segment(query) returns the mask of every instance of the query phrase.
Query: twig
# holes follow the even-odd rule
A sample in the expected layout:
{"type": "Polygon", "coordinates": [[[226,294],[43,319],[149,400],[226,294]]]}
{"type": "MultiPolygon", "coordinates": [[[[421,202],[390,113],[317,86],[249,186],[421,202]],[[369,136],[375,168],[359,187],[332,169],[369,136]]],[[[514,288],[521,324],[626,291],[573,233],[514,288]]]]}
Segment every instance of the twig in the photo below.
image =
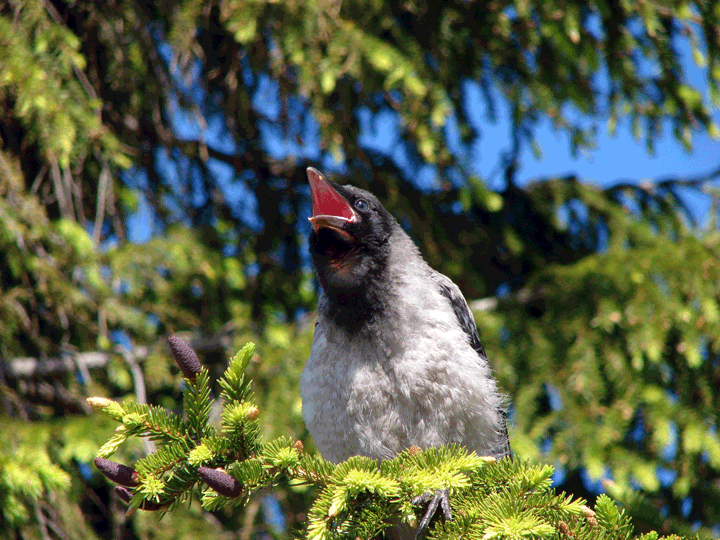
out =
{"type": "Polygon", "coordinates": [[[31,193],[36,194],[44,178],[48,171],[48,167],[47,163],[44,163],[34,180],[31,189],[31,193]]]}
{"type": "MultiPolygon", "coordinates": [[[[137,362],[133,351],[123,348],[121,351],[123,357],[130,369],[133,380],[136,399],[137,403],[142,404],[147,404],[147,395],[143,372],[137,362]]],[[[147,454],[154,453],[156,450],[156,445],[148,438],[143,438],[143,446],[147,454]]]]}
{"type": "Polygon", "coordinates": [[[47,530],[46,521],[45,517],[39,507],[37,503],[33,504],[37,521],[38,522],[41,534],[43,540],[51,540],[47,530]]]}
{"type": "Polygon", "coordinates": [[[253,524],[258,511],[260,507],[259,495],[258,493],[247,505],[242,527],[240,531],[240,540],[250,540],[253,530],[253,524]]]}
{"type": "MultiPolygon", "coordinates": [[[[97,99],[97,94],[95,90],[86,75],[77,65],[73,64],[73,71],[88,95],[92,100],[97,99]]],[[[64,25],[64,22],[55,8],[48,0],[44,0],[44,4],[45,8],[52,18],[57,24],[64,25]]],[[[100,116],[100,110],[96,113],[100,116]]]]}
{"type": "MultiPolygon", "coordinates": [[[[76,353],[69,353],[60,357],[46,357],[42,358],[30,357],[18,357],[10,359],[1,358],[0,361],[4,361],[6,367],[5,372],[5,377],[19,379],[41,377],[54,374],[75,371],[81,363],[88,369],[103,369],[114,355],[119,354],[125,358],[128,350],[118,346],[114,351],[92,351],[76,353]]],[[[207,336],[201,336],[194,334],[180,335],[198,354],[215,353],[220,352],[224,354],[228,354],[232,344],[231,329],[229,325],[219,333],[207,336]]],[[[137,346],[130,352],[135,363],[148,357],[151,349],[147,346],[137,346]]]]}
{"type": "Polygon", "coordinates": [[[51,174],[53,181],[57,200],[62,216],[66,218],[71,218],[71,214],[68,209],[68,204],[66,194],[63,185],[62,174],[59,165],[57,161],[53,161],[51,165],[51,174]]]}
{"type": "Polygon", "coordinates": [[[108,187],[111,177],[108,164],[104,161],[99,180],[95,220],[93,231],[93,241],[96,247],[99,245],[105,213],[105,208],[108,192],[108,187]]]}

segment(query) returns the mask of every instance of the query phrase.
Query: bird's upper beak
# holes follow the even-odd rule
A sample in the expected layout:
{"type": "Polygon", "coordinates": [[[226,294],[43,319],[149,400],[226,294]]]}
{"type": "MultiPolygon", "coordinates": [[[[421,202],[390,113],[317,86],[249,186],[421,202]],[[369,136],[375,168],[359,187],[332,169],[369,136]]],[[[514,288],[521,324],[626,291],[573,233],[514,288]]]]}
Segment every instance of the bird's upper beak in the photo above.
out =
{"type": "Polygon", "coordinates": [[[310,167],[306,170],[311,189],[312,201],[312,215],[309,219],[314,230],[324,227],[332,228],[349,237],[343,226],[358,221],[358,217],[349,203],[317,169],[310,167]]]}

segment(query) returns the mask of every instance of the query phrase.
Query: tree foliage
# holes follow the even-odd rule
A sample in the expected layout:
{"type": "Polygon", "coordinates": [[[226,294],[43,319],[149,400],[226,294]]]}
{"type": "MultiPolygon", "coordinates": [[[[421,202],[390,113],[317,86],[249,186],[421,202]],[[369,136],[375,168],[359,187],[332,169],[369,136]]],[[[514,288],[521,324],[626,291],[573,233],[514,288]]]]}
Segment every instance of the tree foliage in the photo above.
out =
{"type": "MultiPolygon", "coordinates": [[[[695,133],[718,134],[711,117],[717,106],[720,80],[719,2],[658,2],[268,2],[264,1],[86,2],[11,0],[0,4],[0,346],[4,411],[12,425],[32,419],[39,434],[51,419],[59,433],[80,433],[90,425],[83,402],[84,395],[140,396],[134,350],[149,346],[143,368],[148,400],[179,411],[180,388],[154,339],[184,328],[228,340],[202,357],[212,380],[221,374],[226,351],[253,339],[261,355],[247,367],[255,383],[260,432],[269,439],[291,434],[313,448],[301,422],[297,381],[311,335],[306,313],[313,309],[316,291],[305,253],[309,196],[303,169],[318,164],[377,194],[411,233],[430,263],[458,283],[468,299],[490,297],[476,317],[497,376],[513,400],[511,439],[520,456],[556,464],[560,488],[591,501],[596,496],[587,479],[613,479],[605,488],[626,503],[638,526],[683,534],[695,525],[708,537],[719,519],[718,364],[717,195],[710,186],[719,173],[715,163],[705,177],[626,181],[602,189],[573,176],[542,178],[522,187],[521,151],[529,146],[541,154],[536,128],[547,120],[568,139],[570,152],[591,151],[598,126],[629,126],[651,151],[665,129],[688,148],[695,133]],[[12,374],[13,357],[72,359],[74,352],[99,350],[116,353],[104,373],[35,374],[29,381],[12,374]],[[477,176],[472,165],[485,125],[507,114],[512,130],[496,169],[503,182],[477,176]],[[713,201],[708,227],[700,229],[686,193],[704,194],[713,201]],[[706,77],[706,89],[688,81],[685,44],[706,77]],[[148,222],[152,237],[138,243],[138,221],[148,222]]],[[[32,536],[43,516],[64,530],[80,530],[50,516],[50,507],[31,510],[43,490],[53,490],[84,523],[74,497],[89,507],[108,496],[98,479],[78,476],[76,467],[90,460],[81,436],[38,437],[41,453],[79,481],[69,486],[47,482],[29,497],[14,480],[0,484],[24,509],[6,530],[32,536]]],[[[261,522],[258,499],[209,525],[190,508],[181,521],[192,534],[214,534],[243,520],[245,534],[261,522]]],[[[289,487],[278,493],[291,525],[307,510],[308,493],[289,487]]],[[[2,454],[3,467],[25,468],[25,435],[18,434],[12,450],[2,454]]],[[[170,534],[139,516],[133,530],[170,534]]],[[[142,448],[130,446],[123,458],[140,459],[142,448]]]]}

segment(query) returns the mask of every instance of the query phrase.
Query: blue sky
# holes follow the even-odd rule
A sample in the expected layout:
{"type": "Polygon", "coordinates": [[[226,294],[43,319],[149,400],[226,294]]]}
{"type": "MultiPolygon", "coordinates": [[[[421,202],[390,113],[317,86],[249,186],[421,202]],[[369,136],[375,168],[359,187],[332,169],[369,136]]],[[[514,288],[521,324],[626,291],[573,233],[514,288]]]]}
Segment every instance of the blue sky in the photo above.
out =
{"type": "MultiPolygon", "coordinates": [[[[714,140],[704,133],[693,133],[693,151],[687,152],[681,143],[674,138],[671,125],[667,121],[651,155],[648,151],[644,139],[634,140],[629,121],[620,121],[613,135],[608,132],[606,119],[598,119],[598,130],[595,149],[584,151],[577,157],[572,157],[568,136],[553,129],[549,120],[543,120],[534,131],[543,155],[538,159],[526,144],[522,152],[516,181],[522,186],[540,178],[561,177],[573,174],[582,180],[606,187],[621,182],[643,182],[670,177],[685,178],[703,174],[720,166],[720,140],[714,140]]],[[[482,98],[477,88],[465,87],[472,95],[468,100],[470,113],[481,133],[480,139],[467,159],[478,176],[486,181],[491,189],[503,189],[502,167],[498,167],[504,153],[511,149],[511,130],[508,104],[498,100],[497,122],[490,122],[486,117],[482,98]]],[[[398,138],[397,129],[391,116],[376,118],[373,133],[364,137],[365,143],[379,149],[398,138]]],[[[679,48],[688,81],[693,87],[706,88],[705,70],[694,64],[689,42],[680,42],[679,48]]],[[[692,206],[701,222],[706,216],[710,199],[687,190],[684,194],[685,201],[692,206]]],[[[425,178],[420,180],[431,184],[434,180],[429,167],[425,178]]],[[[713,116],[716,124],[720,124],[720,110],[715,109],[713,116]]]]}
{"type": "MultiPolygon", "coordinates": [[[[597,122],[596,148],[582,152],[577,158],[572,156],[568,136],[553,129],[549,120],[543,120],[534,131],[543,155],[539,158],[535,157],[527,144],[522,151],[517,179],[521,187],[539,178],[560,177],[573,174],[585,181],[605,187],[621,182],[644,182],[671,177],[684,178],[703,174],[720,166],[720,140],[714,140],[704,133],[693,133],[693,148],[690,153],[674,138],[670,123],[666,121],[661,138],[657,139],[653,154],[648,152],[644,139],[634,140],[629,120],[619,122],[614,134],[609,133],[606,120],[601,118],[597,122]]],[[[465,156],[475,173],[486,182],[491,189],[503,189],[502,168],[498,166],[503,156],[511,147],[511,130],[508,104],[498,100],[497,122],[490,122],[485,115],[483,100],[478,92],[468,100],[471,115],[475,120],[482,136],[469,155],[465,156]]],[[[394,115],[390,113],[376,115],[371,125],[369,111],[360,111],[359,116],[364,128],[361,132],[361,143],[382,151],[400,138],[394,115]]],[[[689,84],[701,89],[706,88],[705,70],[695,65],[689,45],[685,41],[679,47],[689,84]]],[[[709,206],[709,199],[687,190],[684,194],[685,200],[693,207],[699,220],[704,222],[709,206]]],[[[433,169],[428,167],[420,173],[419,183],[431,185],[435,181],[433,169]]],[[[716,124],[720,124],[720,110],[715,109],[713,116],[716,124]]],[[[271,145],[279,152],[280,146],[271,145]]]]}
{"type": "MultiPolygon", "coordinates": [[[[704,133],[694,133],[692,153],[686,152],[681,143],[674,138],[671,126],[667,122],[663,134],[657,142],[654,154],[648,154],[644,140],[635,141],[630,131],[629,121],[619,123],[615,136],[609,134],[605,123],[600,122],[596,148],[575,159],[570,155],[567,137],[555,133],[547,123],[537,131],[537,137],[543,152],[542,158],[538,161],[527,148],[523,153],[519,179],[525,183],[537,178],[572,173],[585,180],[594,182],[601,186],[609,186],[621,181],[631,180],[641,182],[670,177],[682,178],[704,174],[720,166],[720,140],[714,140],[704,133]]],[[[693,62],[691,51],[688,43],[682,43],[680,48],[689,83],[698,88],[706,88],[706,73],[693,62]]],[[[497,142],[505,129],[504,140],[508,140],[509,126],[489,126],[481,147],[484,155],[496,154],[498,150],[497,142]]],[[[709,198],[688,192],[684,194],[687,202],[693,206],[697,216],[704,220],[709,206],[709,198]]],[[[713,116],[715,123],[720,125],[720,109],[715,108],[713,116]]],[[[481,172],[485,171],[486,164],[480,161],[481,172]]]]}

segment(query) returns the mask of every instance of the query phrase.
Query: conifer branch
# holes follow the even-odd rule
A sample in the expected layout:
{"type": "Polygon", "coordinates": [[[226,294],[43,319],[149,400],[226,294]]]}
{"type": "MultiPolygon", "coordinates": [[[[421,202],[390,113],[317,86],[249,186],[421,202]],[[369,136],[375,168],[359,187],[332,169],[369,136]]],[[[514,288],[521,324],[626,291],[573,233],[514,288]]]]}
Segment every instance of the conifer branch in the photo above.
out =
{"type": "MultiPolygon", "coordinates": [[[[322,540],[345,538],[370,539],[398,523],[414,529],[425,508],[418,502],[424,493],[448,490],[452,521],[436,520],[429,527],[429,537],[443,539],[559,538],[625,540],[632,536],[631,520],[608,496],[599,496],[593,511],[583,501],[551,489],[552,466],[478,456],[457,445],[422,450],[413,447],[382,463],[363,457],[354,457],[336,465],[305,453],[301,443],[285,437],[262,443],[257,420],[260,410],[253,404],[250,383],[244,372],[255,350],[249,344],[232,359],[219,384],[224,402],[219,432],[209,425],[210,384],[207,370],[191,359],[197,358],[189,347],[176,340],[174,355],[186,378],[184,419],[158,407],[128,403],[119,404],[104,398],[89,398],[94,409],[122,423],[118,431],[101,450],[95,464],[111,480],[120,484],[114,492],[134,509],[170,512],[200,489],[202,506],[208,510],[247,503],[251,495],[290,480],[315,486],[320,491],[309,512],[304,538],[322,540]],[[133,468],[105,460],[130,436],[149,437],[163,444],[157,451],[138,461],[133,468]]],[[[657,540],[658,535],[643,535],[640,540],[657,540]]]]}

